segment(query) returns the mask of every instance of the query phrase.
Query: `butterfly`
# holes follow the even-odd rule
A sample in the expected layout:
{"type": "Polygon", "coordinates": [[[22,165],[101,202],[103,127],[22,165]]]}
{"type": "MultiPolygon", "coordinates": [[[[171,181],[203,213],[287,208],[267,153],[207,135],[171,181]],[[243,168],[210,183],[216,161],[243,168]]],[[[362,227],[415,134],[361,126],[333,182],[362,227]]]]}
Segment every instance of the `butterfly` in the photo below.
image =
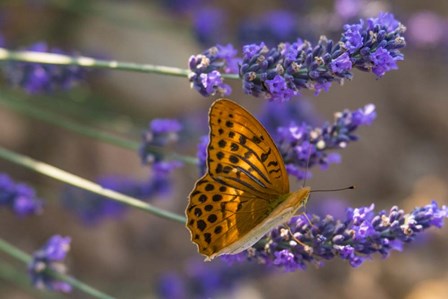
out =
{"type": "Polygon", "coordinates": [[[212,104],[209,113],[209,124],[210,132],[207,150],[207,170],[205,175],[198,180],[189,196],[189,201],[186,211],[187,221],[186,225],[191,234],[191,239],[197,246],[200,253],[205,256],[206,262],[222,254],[236,254],[250,247],[275,227],[288,221],[307,200],[311,191],[309,187],[302,187],[298,191],[290,193],[288,175],[281,155],[273,140],[261,123],[245,109],[236,103],[227,99],[219,99],[212,104]]]}

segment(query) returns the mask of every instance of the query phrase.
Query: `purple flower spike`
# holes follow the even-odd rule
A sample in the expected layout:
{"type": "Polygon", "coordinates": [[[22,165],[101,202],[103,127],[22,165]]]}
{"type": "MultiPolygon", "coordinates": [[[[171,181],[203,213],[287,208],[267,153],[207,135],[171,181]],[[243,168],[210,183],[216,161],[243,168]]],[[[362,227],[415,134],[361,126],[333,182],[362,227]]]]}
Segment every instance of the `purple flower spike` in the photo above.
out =
{"type": "Polygon", "coordinates": [[[359,24],[348,24],[344,26],[344,30],[345,30],[342,36],[343,41],[345,46],[350,54],[354,53],[361,48],[363,44],[363,40],[361,32],[364,24],[363,19],[362,21],[361,19],[359,24]]]}
{"type": "Polygon", "coordinates": [[[156,171],[162,171],[169,172],[183,165],[181,161],[164,161],[163,148],[177,142],[179,138],[179,133],[182,129],[181,123],[174,119],[153,119],[149,125],[149,129],[142,134],[142,143],[139,150],[140,156],[144,164],[151,164],[156,171]]]}
{"type": "Polygon", "coordinates": [[[391,70],[395,70],[399,68],[398,67],[395,61],[402,60],[404,59],[402,57],[398,57],[394,58],[386,49],[382,48],[378,48],[374,53],[370,54],[370,58],[373,64],[372,70],[374,74],[378,76],[378,77],[382,77],[385,73],[391,70]]]}
{"type": "Polygon", "coordinates": [[[287,83],[283,77],[279,75],[277,75],[271,80],[267,80],[265,81],[267,88],[268,92],[272,95],[271,100],[273,101],[284,102],[288,100],[293,96],[297,94],[297,92],[289,88],[287,83]]]}
{"type": "Polygon", "coordinates": [[[58,280],[45,270],[49,269],[62,274],[65,274],[67,270],[65,265],[64,260],[70,248],[70,244],[71,240],[70,237],[64,237],[57,235],[53,235],[42,248],[33,253],[33,258],[28,267],[32,282],[35,287],[41,289],[45,289],[56,292],[69,293],[72,289],[71,285],[63,281],[58,280]]]}
{"type": "Polygon", "coordinates": [[[238,52],[229,44],[225,46],[218,45],[207,50],[201,54],[189,57],[189,66],[190,70],[189,79],[192,88],[198,91],[202,96],[209,96],[217,94],[222,95],[229,95],[231,92],[231,87],[224,82],[220,72],[227,72],[225,73],[235,72],[238,70],[238,66],[240,59],[235,57],[238,52]]]}
{"type": "Polygon", "coordinates": [[[17,183],[13,182],[9,176],[5,174],[0,173],[0,206],[8,206],[15,213],[20,216],[25,216],[38,214],[42,212],[43,203],[42,200],[37,198],[34,189],[26,185],[21,183],[17,183]]]}
{"type": "Polygon", "coordinates": [[[347,71],[349,71],[352,69],[352,65],[349,54],[346,52],[334,59],[333,60],[330,64],[331,69],[334,73],[338,73],[342,74],[347,71]]]}
{"type": "Polygon", "coordinates": [[[244,91],[255,96],[264,96],[270,99],[282,101],[288,100],[302,89],[315,89],[317,94],[322,90],[328,90],[333,81],[340,82],[344,79],[352,79],[351,71],[353,67],[374,72],[378,76],[382,76],[387,71],[396,69],[396,61],[402,60],[403,56],[399,50],[406,45],[402,36],[405,29],[399,22],[395,20],[392,14],[381,14],[377,17],[366,21],[361,20],[359,24],[345,25],[345,30],[340,41],[335,42],[322,36],[316,46],[312,46],[309,42],[300,40],[295,43],[282,43],[271,49],[254,45],[245,46],[244,56],[240,71],[240,76],[243,80],[244,91]],[[272,88],[269,82],[280,82],[279,77],[283,79],[279,94],[279,88],[272,88]],[[387,52],[388,57],[382,50],[373,56],[380,48],[387,52]]]}
{"type": "Polygon", "coordinates": [[[348,261],[352,267],[359,267],[365,261],[369,259],[375,254],[379,254],[384,258],[388,257],[393,250],[402,251],[404,243],[409,243],[422,231],[431,227],[442,227],[444,219],[448,217],[448,208],[444,206],[439,207],[434,200],[432,203],[423,207],[414,209],[411,213],[405,214],[404,211],[395,206],[391,208],[389,212],[383,210],[378,213],[374,213],[374,205],[355,209],[348,208],[345,219],[335,219],[330,215],[322,217],[316,215],[308,216],[311,222],[303,215],[295,216],[288,222],[291,232],[284,228],[277,228],[273,230],[253,246],[240,254],[224,256],[224,260],[232,262],[252,261],[271,266],[280,267],[287,271],[304,270],[308,264],[322,265],[324,261],[338,257],[348,261]],[[304,246],[295,241],[300,241],[304,246]]]}
{"type": "MultiPolygon", "coordinates": [[[[322,36],[316,45],[298,38],[296,42],[283,42],[274,47],[269,48],[264,41],[243,46],[243,57],[239,69],[239,75],[243,82],[243,89],[246,94],[250,94],[256,97],[264,97],[273,101],[283,102],[298,94],[303,89],[315,90],[316,96],[323,90],[327,92],[333,82],[341,83],[346,79],[350,80],[353,76],[352,69],[356,68],[366,71],[370,71],[380,77],[390,70],[398,69],[396,62],[403,59],[403,55],[399,50],[405,46],[403,34],[406,28],[389,13],[382,13],[378,17],[360,21],[356,24],[348,24],[344,26],[344,31],[339,41],[334,41],[322,36]]],[[[189,63],[191,72],[189,77],[193,88],[199,91],[202,95],[227,94],[231,92],[230,88],[223,83],[220,70],[225,70],[230,63],[219,56],[222,46],[213,47],[201,54],[191,57],[189,63]]],[[[230,61],[238,61],[233,54],[230,61]]]]}
{"type": "Polygon", "coordinates": [[[306,175],[306,169],[318,164],[325,169],[332,163],[340,163],[340,156],[336,153],[328,153],[329,150],[345,148],[349,142],[357,140],[357,136],[353,134],[359,126],[370,125],[376,117],[375,107],[371,103],[363,108],[353,111],[346,110],[335,114],[335,120],[333,124],[326,123],[321,127],[313,127],[303,122],[299,125],[293,122],[288,126],[279,127],[275,136],[276,141],[285,163],[288,173],[300,180],[304,179],[306,175]]]}
{"type": "MultiPolygon", "coordinates": [[[[7,78],[13,85],[21,87],[31,94],[34,94],[50,92],[60,89],[66,90],[71,88],[78,84],[78,82],[84,79],[86,71],[82,67],[76,66],[61,66],[45,64],[22,62],[9,62],[4,70],[7,78]]],[[[45,52],[57,54],[68,54],[58,49],[50,49],[47,44],[42,42],[35,44],[24,50],[36,52],[45,52]]]]}
{"type": "Polygon", "coordinates": [[[403,35],[406,29],[401,23],[397,21],[391,13],[380,13],[377,18],[371,18],[367,20],[367,24],[361,20],[360,24],[344,27],[345,31],[342,35],[341,41],[349,51],[351,55],[351,59],[353,66],[361,70],[371,71],[380,78],[387,72],[398,68],[396,62],[403,59],[403,54],[398,50],[402,48],[406,45],[403,35]]]}

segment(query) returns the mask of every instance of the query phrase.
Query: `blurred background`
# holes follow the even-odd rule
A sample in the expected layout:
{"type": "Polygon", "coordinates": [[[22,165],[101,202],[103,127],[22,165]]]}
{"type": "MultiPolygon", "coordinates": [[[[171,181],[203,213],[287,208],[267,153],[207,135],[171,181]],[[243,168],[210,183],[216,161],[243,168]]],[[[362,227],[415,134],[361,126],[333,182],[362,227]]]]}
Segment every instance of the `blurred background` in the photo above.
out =
{"type": "MultiPolygon", "coordinates": [[[[44,41],[49,49],[99,58],[186,68],[189,57],[214,45],[231,43],[239,50],[243,44],[262,41],[272,46],[281,41],[294,41],[299,37],[315,42],[323,34],[338,40],[344,24],[356,22],[360,18],[375,16],[381,11],[391,11],[408,29],[405,34],[408,45],[403,51],[406,60],[398,63],[399,69],[377,80],[373,74],[354,71],[354,79],[341,86],[334,84],[329,92],[314,96],[312,91],[304,91],[301,99],[293,99],[291,104],[304,105],[319,119],[332,121],[334,112],[375,104],[378,116],[373,125],[359,129],[360,140],[341,151],[342,161],[326,170],[313,169],[312,188],[325,189],[356,185],[355,191],[314,195],[307,210],[315,213],[335,203],[344,207],[359,207],[375,203],[377,211],[397,205],[408,212],[433,200],[441,204],[448,204],[448,116],[447,86],[448,74],[448,1],[384,1],[350,0],[320,1],[303,0],[211,1],[195,0],[141,1],[29,0],[0,2],[0,34],[3,47],[11,49],[26,49],[44,41]]],[[[37,249],[54,233],[72,237],[72,244],[67,263],[71,275],[118,298],[357,298],[448,298],[448,229],[431,229],[401,252],[395,252],[386,260],[376,257],[354,270],[347,262],[336,259],[328,262],[320,270],[311,266],[306,270],[288,273],[251,264],[229,266],[218,260],[204,264],[184,226],[131,208],[114,207],[114,214],[95,211],[99,198],[1,159],[0,172],[36,188],[39,197],[45,200],[43,214],[30,217],[18,217],[8,209],[0,208],[0,237],[30,253],[37,249]]],[[[118,71],[94,70],[80,74],[75,83],[48,91],[27,86],[11,77],[12,68],[4,63],[0,97],[9,101],[25,101],[28,105],[137,142],[150,121],[156,118],[175,118],[184,125],[174,150],[182,155],[195,156],[200,137],[207,134],[207,110],[214,99],[200,97],[185,78],[118,71]]],[[[138,152],[125,149],[85,137],[27,116],[0,103],[0,142],[2,146],[94,181],[112,184],[143,184],[154,179],[151,167],[142,164],[138,152]]],[[[172,172],[166,189],[150,194],[149,203],[183,215],[187,203],[187,197],[199,175],[198,167],[186,164],[172,172]]],[[[0,278],[0,298],[16,299],[47,298],[45,294],[23,287],[20,283],[0,278]]],[[[256,115],[260,115],[266,101],[243,94],[240,80],[228,81],[233,89],[231,97],[256,115]]],[[[26,274],[25,266],[0,253],[0,262],[15,265],[26,274]]],[[[65,298],[88,298],[84,294],[74,291],[65,298]]],[[[291,178],[293,186],[301,185],[291,178]]]]}

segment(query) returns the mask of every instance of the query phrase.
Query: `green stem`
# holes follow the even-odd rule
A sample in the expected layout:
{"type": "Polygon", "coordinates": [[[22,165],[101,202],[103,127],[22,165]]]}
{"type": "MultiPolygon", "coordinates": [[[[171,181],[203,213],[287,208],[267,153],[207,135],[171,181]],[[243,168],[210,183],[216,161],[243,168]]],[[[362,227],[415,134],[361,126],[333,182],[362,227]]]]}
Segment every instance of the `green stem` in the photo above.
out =
{"type": "Polygon", "coordinates": [[[83,56],[73,57],[60,54],[26,51],[11,51],[4,48],[0,48],[0,61],[16,61],[36,63],[59,65],[74,65],[89,68],[102,68],[148,73],[155,73],[183,77],[187,77],[189,72],[188,70],[179,68],[153,65],[149,64],[139,64],[135,63],[101,60],[83,56]]]}
{"type": "MultiPolygon", "coordinates": [[[[140,64],[128,62],[121,62],[113,60],[102,60],[89,57],[81,56],[74,57],[60,54],[26,51],[11,51],[4,48],[0,48],[0,61],[15,61],[35,63],[58,65],[74,65],[88,68],[111,69],[147,73],[151,73],[183,77],[187,77],[190,72],[188,69],[184,69],[173,67],[153,65],[151,64],[140,64]]],[[[238,74],[222,74],[222,77],[232,79],[239,79],[238,74]]]]}
{"type": "Polygon", "coordinates": [[[86,284],[75,278],[55,271],[50,269],[45,270],[48,271],[52,276],[56,278],[64,281],[76,288],[94,297],[102,299],[114,299],[114,297],[108,295],[86,284]]]}
{"type": "Polygon", "coordinates": [[[0,237],[0,251],[2,251],[26,264],[28,264],[32,260],[31,256],[30,256],[23,251],[8,243],[2,239],[0,237]]]}
{"type": "MultiPolygon", "coordinates": [[[[131,150],[136,151],[139,149],[140,144],[137,142],[125,139],[109,133],[93,129],[88,126],[82,125],[71,121],[47,111],[35,107],[31,107],[24,101],[13,100],[7,95],[4,92],[0,91],[0,102],[12,109],[33,118],[53,125],[58,126],[73,132],[120,147],[131,150]]],[[[169,153],[167,154],[165,149],[152,146],[149,150],[152,152],[165,154],[168,159],[174,159],[182,161],[189,164],[197,165],[198,162],[196,158],[190,156],[186,156],[175,153],[169,153]]]]}
{"type": "Polygon", "coordinates": [[[2,158],[20,165],[32,170],[68,184],[81,188],[122,203],[129,205],[133,207],[167,219],[179,222],[184,224],[186,221],[185,217],[153,206],[140,200],[112,190],[104,188],[97,184],[70,173],[45,163],[35,160],[31,158],[8,150],[0,146],[0,158],[2,158]]]}
{"type": "MultiPolygon", "coordinates": [[[[56,278],[64,281],[68,283],[74,287],[96,298],[105,299],[114,299],[114,298],[74,278],[48,268],[44,271],[46,271],[51,275],[56,278]]],[[[23,251],[2,239],[0,237],[0,250],[9,255],[27,264],[32,261],[32,257],[23,251]]]]}

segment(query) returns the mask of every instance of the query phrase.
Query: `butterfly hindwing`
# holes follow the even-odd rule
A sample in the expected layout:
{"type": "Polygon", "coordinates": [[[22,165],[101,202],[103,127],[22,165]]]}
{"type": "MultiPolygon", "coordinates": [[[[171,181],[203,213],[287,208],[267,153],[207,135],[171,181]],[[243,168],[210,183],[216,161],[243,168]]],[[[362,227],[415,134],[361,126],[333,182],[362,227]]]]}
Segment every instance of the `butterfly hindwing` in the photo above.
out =
{"type": "Polygon", "coordinates": [[[206,175],[198,181],[190,195],[190,202],[187,208],[186,212],[188,220],[187,226],[192,233],[191,237],[193,242],[197,244],[200,253],[209,256],[236,242],[253,228],[264,218],[265,218],[270,210],[269,203],[265,200],[256,197],[236,188],[226,186],[216,182],[212,177],[206,175]]]}

